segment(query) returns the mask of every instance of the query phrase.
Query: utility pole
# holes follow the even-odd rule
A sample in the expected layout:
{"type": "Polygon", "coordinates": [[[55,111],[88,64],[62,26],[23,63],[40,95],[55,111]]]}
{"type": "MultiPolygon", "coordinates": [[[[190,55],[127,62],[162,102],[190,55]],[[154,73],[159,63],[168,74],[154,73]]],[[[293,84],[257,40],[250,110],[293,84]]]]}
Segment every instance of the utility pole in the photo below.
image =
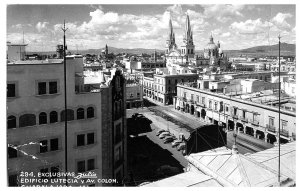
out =
{"type": "Polygon", "coordinates": [[[278,154],[279,152],[278,159],[278,183],[280,188],[280,183],[281,185],[280,180],[280,125],[281,121],[280,116],[280,107],[281,101],[280,103],[281,97],[280,99],[281,95],[281,86],[280,71],[281,64],[280,61],[280,40],[281,38],[280,33],[278,37],[279,41],[279,105],[278,109],[279,111],[278,115],[279,113],[278,132],[278,154]]]}
{"type": "Polygon", "coordinates": [[[64,50],[63,54],[64,62],[64,104],[65,102],[64,107],[65,113],[64,111],[65,125],[65,171],[66,175],[65,176],[66,182],[66,186],[68,186],[68,177],[67,172],[68,174],[67,159],[67,126],[67,96],[66,79],[66,42],[65,33],[68,29],[69,28],[65,28],[65,19],[64,22],[63,28],[61,28],[64,34],[63,36],[64,50]]]}

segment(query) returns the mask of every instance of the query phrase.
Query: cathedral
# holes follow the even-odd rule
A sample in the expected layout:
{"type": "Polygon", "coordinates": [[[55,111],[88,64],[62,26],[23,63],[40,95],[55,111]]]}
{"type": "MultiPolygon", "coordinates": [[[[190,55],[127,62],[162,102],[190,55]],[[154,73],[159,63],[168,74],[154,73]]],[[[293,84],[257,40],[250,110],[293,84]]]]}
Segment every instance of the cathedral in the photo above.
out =
{"type": "Polygon", "coordinates": [[[222,49],[221,49],[219,41],[215,45],[212,33],[207,44],[204,49],[202,56],[195,55],[195,46],[193,40],[193,32],[191,28],[189,16],[188,14],[186,17],[185,32],[182,46],[178,47],[175,41],[175,34],[173,30],[172,21],[170,17],[169,24],[169,33],[168,38],[166,42],[166,51],[165,49],[166,64],[168,68],[176,68],[183,67],[187,67],[191,66],[204,68],[205,67],[213,68],[214,67],[225,68],[227,64],[227,59],[223,53],[222,49]]]}

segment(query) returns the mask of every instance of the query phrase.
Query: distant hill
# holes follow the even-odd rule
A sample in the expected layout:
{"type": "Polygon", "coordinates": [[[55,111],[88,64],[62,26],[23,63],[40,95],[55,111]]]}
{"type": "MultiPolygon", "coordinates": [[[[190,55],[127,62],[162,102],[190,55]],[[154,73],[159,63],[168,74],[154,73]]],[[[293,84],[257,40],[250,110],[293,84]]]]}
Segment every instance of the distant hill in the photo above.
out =
{"type": "MultiPolygon", "coordinates": [[[[268,46],[269,45],[262,46],[257,46],[245,49],[239,50],[225,50],[224,52],[229,55],[234,55],[245,54],[255,56],[263,56],[261,55],[270,56],[278,56],[279,51],[279,47],[278,44],[274,44],[276,45],[272,45],[268,46]]],[[[280,50],[281,55],[284,56],[295,56],[296,52],[296,46],[295,44],[281,43],[280,50]]]]}
{"type": "MultiPolygon", "coordinates": [[[[223,50],[223,52],[229,56],[250,55],[255,57],[256,56],[277,56],[278,54],[278,44],[273,45],[257,46],[245,49],[239,50],[223,50]]],[[[109,53],[111,53],[111,52],[115,54],[122,53],[126,53],[135,54],[139,55],[143,53],[149,54],[153,54],[155,50],[156,50],[157,53],[162,53],[165,51],[164,50],[154,49],[137,48],[131,49],[118,48],[112,47],[108,47],[109,53]]],[[[295,56],[296,50],[296,44],[281,43],[281,55],[284,56],[295,56]]],[[[85,55],[86,54],[100,54],[102,50],[106,49],[104,47],[100,49],[79,50],[78,49],[78,53],[85,55]]],[[[195,50],[196,55],[197,54],[203,54],[203,50],[195,50]]],[[[41,54],[53,54],[56,52],[44,52],[41,54]]],[[[27,52],[27,54],[31,54],[38,53],[40,52],[27,52]]],[[[76,53],[77,51],[75,50],[69,50],[73,53],[76,53]]]]}

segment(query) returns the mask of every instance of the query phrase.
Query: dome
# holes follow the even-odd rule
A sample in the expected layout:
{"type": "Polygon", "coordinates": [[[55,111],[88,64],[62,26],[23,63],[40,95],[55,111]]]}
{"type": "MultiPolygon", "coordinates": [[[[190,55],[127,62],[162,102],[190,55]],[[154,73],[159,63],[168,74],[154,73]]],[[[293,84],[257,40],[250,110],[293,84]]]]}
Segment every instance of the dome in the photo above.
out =
{"type": "Polygon", "coordinates": [[[205,48],[205,49],[210,50],[214,50],[218,49],[217,45],[216,45],[213,43],[208,43],[205,48]]]}
{"type": "Polygon", "coordinates": [[[209,39],[209,42],[204,49],[209,50],[217,50],[218,48],[218,46],[214,43],[212,35],[212,33],[209,39]]]}

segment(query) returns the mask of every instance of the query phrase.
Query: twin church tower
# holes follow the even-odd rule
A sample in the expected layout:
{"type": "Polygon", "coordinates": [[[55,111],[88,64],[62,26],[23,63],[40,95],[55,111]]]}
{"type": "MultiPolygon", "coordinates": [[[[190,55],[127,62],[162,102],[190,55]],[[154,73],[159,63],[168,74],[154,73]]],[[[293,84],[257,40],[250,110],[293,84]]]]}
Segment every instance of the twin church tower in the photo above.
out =
{"type": "MultiPolygon", "coordinates": [[[[180,60],[185,60],[185,62],[198,62],[196,61],[195,52],[195,46],[193,40],[193,32],[191,28],[189,15],[186,15],[185,32],[183,40],[183,44],[180,48],[176,46],[175,39],[175,33],[174,33],[171,19],[170,17],[169,24],[169,33],[168,38],[166,42],[166,46],[165,53],[167,59],[175,60],[179,61],[180,60]]],[[[220,48],[220,44],[218,41],[217,46],[214,42],[211,34],[209,41],[205,47],[203,52],[204,54],[202,59],[208,59],[210,63],[210,64],[214,64],[224,56],[223,53],[222,49],[220,48]]]]}
{"type": "Polygon", "coordinates": [[[181,49],[179,51],[178,48],[175,42],[175,33],[174,33],[171,19],[170,17],[169,24],[169,30],[170,30],[168,38],[166,44],[166,55],[168,55],[173,52],[176,51],[178,54],[179,52],[181,56],[186,56],[189,58],[193,58],[195,53],[195,47],[193,41],[193,34],[190,23],[189,15],[187,15],[186,18],[185,33],[183,41],[183,45],[179,48],[181,49]]]}

